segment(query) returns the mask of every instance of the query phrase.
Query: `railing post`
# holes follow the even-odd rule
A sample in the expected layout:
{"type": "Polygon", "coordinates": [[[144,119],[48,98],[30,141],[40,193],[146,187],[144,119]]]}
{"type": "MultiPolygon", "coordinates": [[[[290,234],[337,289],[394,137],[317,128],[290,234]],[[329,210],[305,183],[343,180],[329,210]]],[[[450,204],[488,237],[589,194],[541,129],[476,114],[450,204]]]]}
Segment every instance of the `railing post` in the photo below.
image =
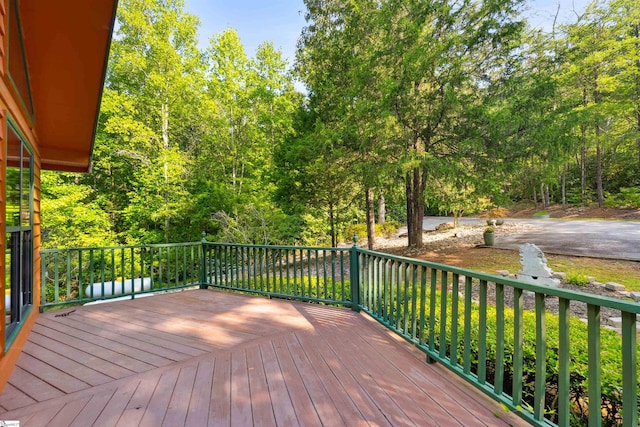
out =
{"type": "Polygon", "coordinates": [[[359,265],[358,248],[357,244],[358,240],[358,236],[354,234],[353,239],[354,243],[350,250],[350,280],[351,302],[352,300],[351,308],[353,311],[360,312],[360,304],[359,297],[360,293],[359,286],[360,288],[359,279],[359,265]]]}
{"type": "Polygon", "coordinates": [[[201,256],[200,269],[200,289],[207,289],[206,282],[207,273],[206,270],[206,244],[207,242],[206,237],[206,233],[204,230],[202,233],[201,247],[202,246],[201,256]]]}

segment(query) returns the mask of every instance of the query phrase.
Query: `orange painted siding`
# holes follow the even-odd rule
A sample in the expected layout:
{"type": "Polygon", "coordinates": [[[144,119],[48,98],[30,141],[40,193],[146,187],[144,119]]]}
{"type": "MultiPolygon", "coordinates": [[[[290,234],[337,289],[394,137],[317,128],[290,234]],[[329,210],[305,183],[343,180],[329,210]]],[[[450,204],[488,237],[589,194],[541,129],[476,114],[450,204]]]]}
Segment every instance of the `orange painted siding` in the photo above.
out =
{"type": "Polygon", "coordinates": [[[16,99],[17,95],[7,73],[6,63],[7,41],[6,33],[7,23],[7,0],[0,0],[0,140],[2,144],[0,151],[0,234],[0,286],[3,291],[0,300],[0,310],[3,314],[3,319],[0,325],[0,392],[1,392],[25,343],[39,312],[40,290],[40,260],[39,255],[40,245],[40,153],[38,142],[31,119],[27,115],[21,102],[16,99]],[[5,212],[6,206],[5,202],[7,133],[7,120],[9,115],[16,124],[18,129],[25,137],[26,141],[33,150],[34,166],[34,207],[33,228],[34,244],[33,263],[33,292],[34,304],[27,318],[23,320],[10,348],[5,352],[6,345],[4,312],[5,266],[5,212]]]}

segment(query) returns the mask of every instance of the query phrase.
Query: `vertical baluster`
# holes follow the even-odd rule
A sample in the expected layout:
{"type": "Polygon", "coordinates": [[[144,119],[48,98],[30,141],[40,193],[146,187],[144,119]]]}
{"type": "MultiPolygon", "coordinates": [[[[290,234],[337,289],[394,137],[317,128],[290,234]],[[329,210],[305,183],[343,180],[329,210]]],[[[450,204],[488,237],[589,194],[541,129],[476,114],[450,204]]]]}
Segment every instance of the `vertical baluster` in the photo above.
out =
{"type": "Polygon", "coordinates": [[[496,354],[495,367],[494,390],[495,394],[499,396],[502,395],[503,390],[504,368],[504,318],[505,320],[504,312],[504,284],[495,283],[496,297],[496,354]]]}
{"type": "Polygon", "coordinates": [[[344,251],[340,251],[340,266],[341,288],[341,292],[340,290],[341,295],[340,299],[343,301],[347,300],[346,299],[345,294],[345,282],[346,278],[344,262],[344,251]]]}
{"type": "MultiPolygon", "coordinates": [[[[93,283],[95,283],[94,264],[94,250],[90,248],[89,253],[89,267],[90,281],[89,279],[90,287],[90,298],[93,299],[94,297],[94,288],[93,283]]],[[[57,288],[57,264],[56,262],[56,290],[57,288]]],[[[57,298],[57,293],[56,295],[56,300],[57,298]]]]}
{"type": "Polygon", "coordinates": [[[54,255],[54,266],[55,264],[54,273],[54,282],[55,286],[54,289],[54,302],[58,303],[59,299],[59,289],[60,285],[59,280],[59,252],[57,249],[54,255]]]}
{"type": "Polygon", "coordinates": [[[636,316],[634,313],[622,312],[622,349],[623,355],[622,366],[623,378],[622,382],[623,390],[623,408],[622,412],[623,418],[623,427],[630,427],[638,425],[638,403],[636,394],[637,392],[638,373],[637,368],[637,329],[636,316]]]}
{"type": "Polygon", "coordinates": [[[430,299],[429,328],[429,350],[435,353],[435,332],[436,302],[437,274],[437,270],[431,267],[431,276],[430,299]]]}
{"type": "MultiPolygon", "coordinates": [[[[559,298],[559,353],[558,396],[569,396],[570,390],[570,331],[569,327],[570,313],[570,299],[559,298]]],[[[558,425],[561,427],[569,427],[570,423],[570,398],[558,399],[558,425]]]]}
{"type": "Polygon", "coordinates": [[[404,264],[404,273],[403,296],[404,305],[403,316],[403,332],[405,335],[409,333],[409,301],[408,294],[410,283],[410,271],[409,273],[410,265],[408,264],[404,264]]]}
{"type": "Polygon", "coordinates": [[[112,248],[110,249],[111,255],[111,285],[112,291],[111,295],[115,295],[116,294],[115,287],[116,276],[115,271],[115,250],[116,249],[112,248]]]}
{"type": "Polygon", "coordinates": [[[382,311],[381,304],[381,298],[382,294],[381,290],[382,268],[382,261],[379,257],[375,257],[374,260],[375,275],[374,292],[374,296],[375,314],[380,320],[382,311]]]}
{"type": "Polygon", "coordinates": [[[336,253],[334,249],[332,248],[330,252],[331,258],[331,280],[332,296],[332,300],[336,301],[336,274],[335,269],[336,253]]]}
{"type": "Polygon", "coordinates": [[[79,248],[78,253],[78,294],[77,299],[83,299],[83,262],[82,262],[84,250],[79,248]]]}
{"type": "Polygon", "coordinates": [[[522,392],[523,384],[522,380],[523,374],[523,338],[524,334],[523,321],[523,290],[519,288],[514,288],[514,343],[513,366],[513,378],[512,395],[514,407],[522,404],[522,392]]]}
{"type": "Polygon", "coordinates": [[[395,327],[395,321],[393,320],[394,312],[394,299],[396,283],[396,274],[395,261],[391,260],[385,260],[385,276],[383,279],[385,286],[384,294],[385,298],[384,310],[385,316],[385,321],[389,324],[395,327]]]}
{"type": "Polygon", "coordinates": [[[290,258],[289,249],[285,249],[284,254],[284,265],[286,277],[285,283],[286,283],[285,289],[286,289],[285,293],[287,294],[291,294],[292,293],[291,289],[290,276],[290,258]]]}
{"type": "Polygon", "coordinates": [[[101,268],[100,272],[101,288],[101,297],[104,298],[105,294],[105,249],[101,248],[100,252],[101,256],[100,264],[101,268]]]}
{"type": "MultiPolygon", "coordinates": [[[[545,295],[536,291],[535,298],[536,326],[536,372],[534,398],[534,418],[537,420],[542,420],[544,416],[545,403],[546,373],[546,329],[545,306],[545,295]]],[[[598,400],[598,413],[599,411],[599,398],[598,400]]],[[[590,410],[593,409],[590,405],[590,410]]],[[[591,377],[589,382],[591,383],[591,377]]]]}
{"type": "Polygon", "coordinates": [[[425,310],[427,301],[426,296],[426,291],[427,275],[428,271],[426,266],[420,267],[421,274],[420,283],[421,283],[420,290],[420,318],[419,341],[421,345],[425,345],[425,336],[424,332],[425,326],[425,310]]]}
{"type": "MultiPolygon", "coordinates": [[[[122,294],[125,294],[125,290],[124,287],[126,274],[125,269],[125,247],[121,247],[120,250],[120,274],[122,277],[122,294]]],[[[133,282],[131,282],[131,288],[130,292],[133,293],[134,289],[133,288],[133,282]]]]}
{"type": "Polygon", "coordinates": [[[69,249],[67,250],[66,251],[66,291],[66,300],[67,302],[71,300],[71,250],[69,249]]]}
{"type": "Polygon", "coordinates": [[[323,289],[323,294],[322,298],[329,299],[328,285],[327,264],[327,251],[323,249],[323,282],[324,280],[323,289]]]}
{"type": "Polygon", "coordinates": [[[458,329],[459,307],[459,282],[460,278],[457,273],[452,273],[452,285],[451,298],[452,302],[451,307],[451,336],[450,341],[451,343],[449,356],[451,365],[455,367],[458,363],[458,329]]]}
{"type": "Polygon", "coordinates": [[[298,294],[297,275],[297,260],[296,249],[293,249],[293,295],[297,295],[298,294]]]}
{"type": "MultiPolygon", "coordinates": [[[[162,247],[158,247],[157,249],[158,265],[158,279],[159,287],[164,289],[163,274],[162,250],[162,247]]],[[[151,248],[151,265],[153,265],[154,256],[154,248],[151,248]]]]}
{"type": "Polygon", "coordinates": [[[444,269],[441,273],[441,291],[440,300],[441,304],[440,321],[440,332],[439,355],[440,359],[445,359],[446,355],[447,329],[447,314],[448,274],[444,269]]]}
{"type": "Polygon", "coordinates": [[[463,371],[466,375],[470,374],[471,364],[471,330],[472,308],[472,290],[473,278],[469,276],[465,276],[465,292],[464,325],[464,346],[463,367],[463,371]]]}
{"type": "Polygon", "coordinates": [[[478,380],[480,384],[485,384],[486,380],[486,370],[487,348],[487,280],[480,280],[479,309],[479,332],[478,346],[479,350],[478,359],[478,380]]]}
{"type": "Polygon", "coordinates": [[[587,304],[588,330],[588,360],[589,366],[588,371],[589,427],[599,427],[601,424],[601,377],[600,368],[601,364],[600,319],[600,307],[592,304],[587,304]]]}
{"type": "Polygon", "coordinates": [[[403,272],[406,267],[404,263],[397,263],[397,283],[395,296],[396,302],[396,306],[395,325],[397,330],[401,330],[402,324],[402,319],[405,313],[402,313],[403,303],[403,287],[407,285],[403,281],[404,276],[403,272]]]}
{"type": "Polygon", "coordinates": [[[278,253],[278,265],[279,287],[279,293],[281,294],[285,294],[286,292],[284,288],[283,266],[283,262],[284,250],[279,248],[278,253]]]}

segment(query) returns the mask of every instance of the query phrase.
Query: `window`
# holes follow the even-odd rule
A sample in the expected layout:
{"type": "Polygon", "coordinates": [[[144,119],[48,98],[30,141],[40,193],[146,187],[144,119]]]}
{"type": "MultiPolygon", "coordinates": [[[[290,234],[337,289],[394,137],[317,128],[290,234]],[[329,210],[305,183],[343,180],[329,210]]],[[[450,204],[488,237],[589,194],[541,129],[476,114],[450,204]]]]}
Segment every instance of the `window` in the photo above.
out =
{"type": "Polygon", "coordinates": [[[29,148],[11,125],[8,125],[5,199],[6,203],[5,220],[6,227],[5,244],[5,309],[6,337],[8,342],[27,313],[33,302],[32,259],[32,223],[33,201],[33,157],[29,148]]]}
{"type": "Polygon", "coordinates": [[[14,86],[18,93],[23,104],[33,118],[33,107],[26,61],[18,5],[18,1],[14,0],[10,2],[9,19],[9,39],[8,62],[8,69],[10,78],[14,86]]]}

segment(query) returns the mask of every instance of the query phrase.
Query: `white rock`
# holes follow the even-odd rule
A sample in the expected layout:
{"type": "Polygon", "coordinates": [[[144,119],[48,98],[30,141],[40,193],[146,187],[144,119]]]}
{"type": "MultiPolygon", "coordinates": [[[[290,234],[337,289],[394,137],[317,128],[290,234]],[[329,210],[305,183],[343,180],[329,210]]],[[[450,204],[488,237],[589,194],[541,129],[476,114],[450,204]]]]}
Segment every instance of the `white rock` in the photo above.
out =
{"type": "Polygon", "coordinates": [[[605,288],[612,291],[620,291],[618,292],[624,291],[626,290],[625,286],[621,284],[613,282],[608,282],[605,284],[605,288]]]}
{"type": "Polygon", "coordinates": [[[640,302],[640,292],[629,292],[629,295],[634,301],[639,302],[640,302]]]}

